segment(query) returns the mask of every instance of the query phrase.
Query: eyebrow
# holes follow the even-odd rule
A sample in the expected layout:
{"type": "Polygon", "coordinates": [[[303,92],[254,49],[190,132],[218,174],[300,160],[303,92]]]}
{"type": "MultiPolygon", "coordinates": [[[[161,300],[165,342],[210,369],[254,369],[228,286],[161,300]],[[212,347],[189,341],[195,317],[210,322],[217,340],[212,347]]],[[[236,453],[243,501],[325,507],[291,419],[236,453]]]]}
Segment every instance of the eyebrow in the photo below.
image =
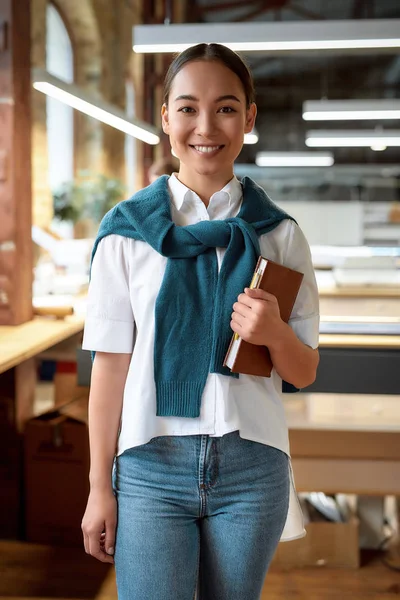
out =
{"type": "MultiPolygon", "coordinates": [[[[217,103],[226,100],[232,100],[237,102],[240,103],[240,99],[233,95],[224,95],[219,97],[214,101],[217,103]]],[[[183,94],[185,95],[181,95],[176,98],[175,97],[175,101],[185,100],[197,102],[200,101],[195,97],[191,95],[187,95],[183,94]]]]}

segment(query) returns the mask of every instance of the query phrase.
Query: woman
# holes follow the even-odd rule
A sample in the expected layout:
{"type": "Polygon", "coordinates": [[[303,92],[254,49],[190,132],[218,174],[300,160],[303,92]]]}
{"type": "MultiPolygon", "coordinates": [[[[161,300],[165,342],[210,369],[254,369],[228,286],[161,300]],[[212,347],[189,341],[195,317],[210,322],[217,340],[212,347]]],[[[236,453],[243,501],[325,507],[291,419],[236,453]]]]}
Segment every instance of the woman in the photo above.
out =
{"type": "Polygon", "coordinates": [[[161,123],[180,162],[179,174],[166,175],[115,208],[104,218],[95,244],[83,348],[95,351],[89,406],[91,461],[89,498],[82,525],[86,552],[105,562],[115,562],[119,600],[192,600],[196,592],[201,600],[257,600],[260,596],[265,576],[279,540],[303,536],[304,529],[291,474],[287,430],[280,394],[282,379],[298,389],[314,382],[318,360],[318,297],[308,244],[296,223],[271,202],[263,190],[247,177],[241,183],[233,176],[233,164],[242,147],[244,134],[252,130],[256,116],[252,78],[246,66],[235,52],[216,44],[199,44],[179,54],[172,63],[166,77],[161,123]],[[246,289],[259,254],[304,273],[304,279],[288,325],[282,322],[275,297],[260,290],[246,289]],[[270,378],[234,376],[222,364],[233,331],[245,340],[268,347],[275,367],[270,378]]]}

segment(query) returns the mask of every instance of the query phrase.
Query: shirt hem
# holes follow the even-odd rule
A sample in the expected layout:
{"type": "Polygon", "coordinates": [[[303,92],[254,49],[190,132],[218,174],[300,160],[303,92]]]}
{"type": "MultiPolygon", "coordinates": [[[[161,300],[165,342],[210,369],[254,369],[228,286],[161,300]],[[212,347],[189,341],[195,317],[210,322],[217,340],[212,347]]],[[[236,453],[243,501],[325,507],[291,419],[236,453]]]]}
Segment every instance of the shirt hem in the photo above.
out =
{"type": "Polygon", "coordinates": [[[294,541],[298,539],[302,539],[302,538],[306,537],[307,533],[305,529],[303,529],[302,533],[294,536],[281,538],[279,541],[281,543],[294,541]]]}

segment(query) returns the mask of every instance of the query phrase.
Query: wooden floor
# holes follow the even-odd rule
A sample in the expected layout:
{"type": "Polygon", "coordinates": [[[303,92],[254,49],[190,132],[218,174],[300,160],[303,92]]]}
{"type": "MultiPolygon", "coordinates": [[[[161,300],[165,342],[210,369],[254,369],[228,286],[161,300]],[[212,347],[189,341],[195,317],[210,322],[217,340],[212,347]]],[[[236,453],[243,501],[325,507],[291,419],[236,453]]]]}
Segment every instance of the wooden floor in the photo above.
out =
{"type": "MultiPolygon", "coordinates": [[[[0,542],[0,600],[7,600],[113,600],[117,599],[113,569],[86,556],[81,549],[66,549],[13,542],[0,542]]],[[[390,569],[383,564],[380,555],[366,560],[360,570],[305,569],[286,572],[272,570],[268,576],[261,600],[383,600],[400,598],[400,573],[390,569]]]]}

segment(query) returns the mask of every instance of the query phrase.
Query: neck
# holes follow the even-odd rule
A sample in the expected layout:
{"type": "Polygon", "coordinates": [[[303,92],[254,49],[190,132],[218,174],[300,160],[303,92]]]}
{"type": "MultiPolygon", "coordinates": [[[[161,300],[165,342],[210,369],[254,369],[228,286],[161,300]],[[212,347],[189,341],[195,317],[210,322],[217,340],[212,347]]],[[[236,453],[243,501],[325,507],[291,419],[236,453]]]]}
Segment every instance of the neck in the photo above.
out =
{"type": "Polygon", "coordinates": [[[211,196],[225,187],[232,178],[233,176],[233,168],[229,173],[212,175],[212,176],[195,173],[187,173],[183,165],[182,164],[178,174],[179,180],[190,189],[198,195],[207,208],[211,197],[211,196]]]}

